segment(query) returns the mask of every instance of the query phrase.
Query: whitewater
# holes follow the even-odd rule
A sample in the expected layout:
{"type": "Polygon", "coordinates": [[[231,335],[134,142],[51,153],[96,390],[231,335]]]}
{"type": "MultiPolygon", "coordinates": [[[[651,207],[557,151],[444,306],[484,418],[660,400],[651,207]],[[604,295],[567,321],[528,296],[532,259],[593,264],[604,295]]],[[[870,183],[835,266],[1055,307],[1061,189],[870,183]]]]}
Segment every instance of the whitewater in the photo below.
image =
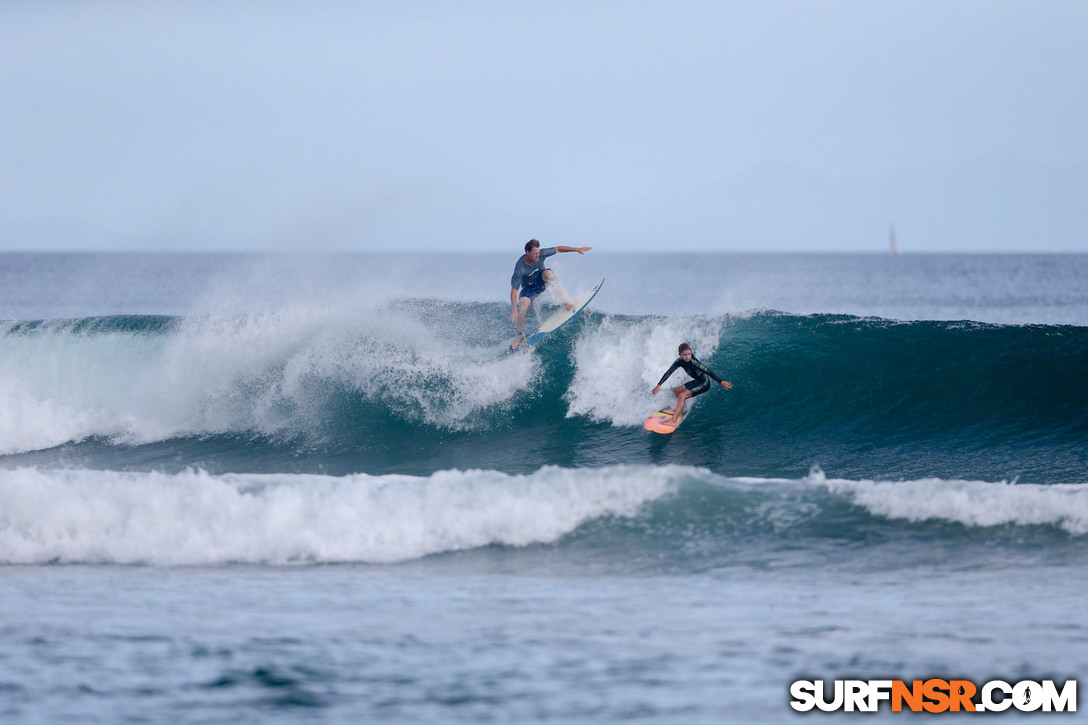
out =
{"type": "Polygon", "coordinates": [[[1070,679],[1084,668],[1088,622],[1079,603],[1088,577],[1088,383],[1088,255],[611,255],[594,253],[549,259],[572,292],[609,279],[592,308],[536,349],[507,355],[509,255],[0,255],[0,572],[0,716],[6,721],[112,721],[167,717],[178,722],[421,721],[789,721],[788,683],[806,677],[1070,679]],[[683,341],[735,388],[698,397],[685,424],[670,438],[645,432],[640,424],[669,394],[649,395],[683,341]]]}

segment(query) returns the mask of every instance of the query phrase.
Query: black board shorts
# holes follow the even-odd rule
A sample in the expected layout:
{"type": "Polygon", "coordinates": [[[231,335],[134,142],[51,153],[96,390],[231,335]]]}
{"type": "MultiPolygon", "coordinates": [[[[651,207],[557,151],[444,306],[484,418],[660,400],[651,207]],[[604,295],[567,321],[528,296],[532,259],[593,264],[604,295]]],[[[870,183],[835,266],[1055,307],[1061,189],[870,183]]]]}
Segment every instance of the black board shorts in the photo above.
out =
{"type": "Polygon", "coordinates": [[[702,380],[691,380],[684,385],[691,395],[691,397],[695,397],[708,391],[711,386],[711,382],[709,378],[705,378],[702,380]]]}

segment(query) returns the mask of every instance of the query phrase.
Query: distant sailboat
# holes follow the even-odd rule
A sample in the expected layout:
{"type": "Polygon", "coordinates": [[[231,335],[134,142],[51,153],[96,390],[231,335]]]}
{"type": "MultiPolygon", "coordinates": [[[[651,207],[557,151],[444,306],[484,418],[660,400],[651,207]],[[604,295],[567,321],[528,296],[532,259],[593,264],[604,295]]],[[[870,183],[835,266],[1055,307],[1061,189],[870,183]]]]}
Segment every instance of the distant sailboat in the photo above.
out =
{"type": "Polygon", "coordinates": [[[894,226],[895,225],[890,226],[890,231],[889,254],[893,256],[898,256],[899,254],[894,226]]]}

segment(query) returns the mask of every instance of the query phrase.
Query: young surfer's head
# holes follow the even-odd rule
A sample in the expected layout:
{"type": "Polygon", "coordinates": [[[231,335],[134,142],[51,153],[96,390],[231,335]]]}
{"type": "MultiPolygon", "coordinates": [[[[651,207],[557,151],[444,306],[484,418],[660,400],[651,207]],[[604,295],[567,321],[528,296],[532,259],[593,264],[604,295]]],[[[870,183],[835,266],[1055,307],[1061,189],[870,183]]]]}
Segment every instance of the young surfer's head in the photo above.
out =
{"type": "Polygon", "coordinates": [[[526,260],[530,264],[534,264],[539,256],[539,251],[540,245],[539,241],[535,239],[530,239],[525,245],[526,260]]]}
{"type": "Polygon", "coordinates": [[[680,357],[686,360],[690,360],[692,353],[693,355],[691,346],[687,343],[682,343],[678,348],[678,353],[680,357]]]}

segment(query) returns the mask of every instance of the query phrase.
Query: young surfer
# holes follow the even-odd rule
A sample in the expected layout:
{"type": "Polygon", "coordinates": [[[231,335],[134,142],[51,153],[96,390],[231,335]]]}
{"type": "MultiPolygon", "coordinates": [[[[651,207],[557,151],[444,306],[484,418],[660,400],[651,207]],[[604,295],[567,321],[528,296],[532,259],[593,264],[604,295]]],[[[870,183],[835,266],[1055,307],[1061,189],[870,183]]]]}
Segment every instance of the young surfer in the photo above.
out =
{"type": "Polygon", "coordinates": [[[532,238],[525,246],[525,254],[517,260],[511,282],[511,289],[510,297],[512,309],[510,320],[515,324],[517,336],[511,347],[516,348],[522,339],[523,329],[527,312],[534,299],[549,286],[557,286],[564,305],[568,311],[573,309],[555,273],[544,266],[544,259],[557,253],[576,252],[582,255],[593,247],[578,247],[560,246],[541,249],[539,241],[532,238]]]}
{"type": "Polygon", "coordinates": [[[708,391],[711,386],[711,379],[715,380],[725,389],[731,389],[731,382],[723,380],[694,357],[691,346],[684,342],[678,349],[679,358],[670,367],[653,390],[651,394],[656,395],[660,390],[661,386],[677,368],[681,368],[693,379],[685,384],[672,389],[677,401],[673,414],[668,422],[672,425],[678,424],[687,399],[695,397],[708,391]]]}

